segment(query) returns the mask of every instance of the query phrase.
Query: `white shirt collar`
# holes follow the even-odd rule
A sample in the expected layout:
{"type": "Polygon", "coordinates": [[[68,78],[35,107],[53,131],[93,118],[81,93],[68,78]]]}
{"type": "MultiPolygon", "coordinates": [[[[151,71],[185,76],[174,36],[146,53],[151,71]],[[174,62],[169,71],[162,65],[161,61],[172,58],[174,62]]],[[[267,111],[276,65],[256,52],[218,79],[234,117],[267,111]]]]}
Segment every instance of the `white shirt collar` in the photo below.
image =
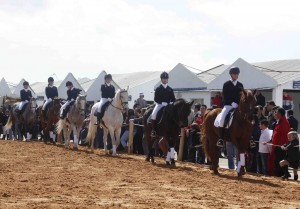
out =
{"type": "Polygon", "coordinates": [[[233,81],[231,78],[230,80],[233,84],[235,87],[237,83],[237,80],[233,81]]]}
{"type": "Polygon", "coordinates": [[[26,92],[30,89],[25,89],[24,87],[24,89],[26,92]]]}
{"type": "Polygon", "coordinates": [[[110,83],[104,83],[108,86],[110,86],[112,84],[110,83]]]}
{"type": "Polygon", "coordinates": [[[161,85],[165,88],[167,88],[168,84],[165,84],[161,83],[161,85]]]}

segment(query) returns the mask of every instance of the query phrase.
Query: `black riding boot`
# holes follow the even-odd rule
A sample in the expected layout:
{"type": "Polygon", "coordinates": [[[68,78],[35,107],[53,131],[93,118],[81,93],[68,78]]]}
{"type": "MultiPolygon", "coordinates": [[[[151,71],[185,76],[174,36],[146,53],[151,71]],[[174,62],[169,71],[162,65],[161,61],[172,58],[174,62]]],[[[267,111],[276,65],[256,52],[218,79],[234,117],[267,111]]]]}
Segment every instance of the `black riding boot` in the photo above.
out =
{"type": "Polygon", "coordinates": [[[44,120],[47,120],[47,114],[46,110],[42,110],[42,112],[44,120]]]}
{"type": "Polygon", "coordinates": [[[100,125],[103,115],[101,112],[97,112],[96,114],[97,120],[95,124],[96,125],[100,125]]]}
{"type": "Polygon", "coordinates": [[[290,176],[290,175],[288,171],[288,166],[286,165],[282,167],[282,169],[284,173],[285,174],[281,177],[284,179],[288,179],[290,176]]]}
{"type": "Polygon", "coordinates": [[[294,175],[294,180],[297,181],[298,179],[298,175],[294,175]]]}
{"type": "Polygon", "coordinates": [[[152,137],[156,137],[157,127],[157,121],[152,119],[152,130],[151,135],[152,137]]]}
{"type": "Polygon", "coordinates": [[[216,146],[221,147],[225,146],[224,145],[224,139],[223,141],[224,135],[224,127],[219,127],[219,140],[217,142],[216,146]]]}

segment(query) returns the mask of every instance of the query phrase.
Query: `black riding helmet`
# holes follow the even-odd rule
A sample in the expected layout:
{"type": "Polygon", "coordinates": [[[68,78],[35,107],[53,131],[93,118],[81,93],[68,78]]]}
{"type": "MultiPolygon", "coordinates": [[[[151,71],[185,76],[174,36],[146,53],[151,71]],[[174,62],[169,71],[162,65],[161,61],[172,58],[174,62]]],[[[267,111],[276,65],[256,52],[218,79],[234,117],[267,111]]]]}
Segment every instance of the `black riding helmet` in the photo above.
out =
{"type": "Polygon", "coordinates": [[[71,81],[67,81],[66,83],[66,87],[73,85],[71,81]]]}
{"type": "Polygon", "coordinates": [[[229,74],[240,74],[240,69],[238,67],[232,66],[229,72],[229,74]]]}
{"type": "Polygon", "coordinates": [[[164,72],[161,73],[160,78],[163,79],[169,79],[169,77],[168,73],[164,71],[164,72]]]}
{"type": "Polygon", "coordinates": [[[107,79],[111,79],[112,81],[112,75],[110,74],[108,74],[104,76],[105,81],[107,79]]]}
{"type": "Polygon", "coordinates": [[[29,85],[29,82],[25,81],[23,82],[23,86],[28,85],[29,85]]]}
{"type": "Polygon", "coordinates": [[[49,77],[48,80],[48,82],[54,82],[54,81],[53,77],[49,77]]]}

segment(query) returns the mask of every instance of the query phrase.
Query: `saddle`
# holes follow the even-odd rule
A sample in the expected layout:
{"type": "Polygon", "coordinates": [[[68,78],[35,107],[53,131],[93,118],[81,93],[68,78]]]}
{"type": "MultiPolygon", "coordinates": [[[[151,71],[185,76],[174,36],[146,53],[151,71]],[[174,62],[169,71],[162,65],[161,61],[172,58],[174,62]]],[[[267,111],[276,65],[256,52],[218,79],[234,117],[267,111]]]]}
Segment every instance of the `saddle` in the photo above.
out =
{"type": "MultiPolygon", "coordinates": [[[[156,121],[158,121],[157,124],[161,124],[161,123],[163,119],[166,108],[166,106],[163,106],[158,112],[156,117],[156,121]]],[[[151,123],[151,113],[147,120],[148,125],[150,123],[151,123]]]]}
{"type": "Polygon", "coordinates": [[[46,105],[44,111],[46,115],[48,111],[50,106],[53,104],[53,101],[52,101],[46,105]]]}
{"type": "Polygon", "coordinates": [[[22,115],[24,112],[28,104],[29,103],[25,103],[22,108],[23,109],[19,110],[19,106],[20,104],[16,107],[15,112],[20,115],[22,115]]]}
{"type": "Polygon", "coordinates": [[[230,110],[227,114],[225,118],[224,125],[225,129],[229,129],[232,123],[233,117],[236,109],[234,108],[230,110]]]}
{"type": "Polygon", "coordinates": [[[100,112],[103,116],[104,114],[104,113],[107,109],[111,102],[108,101],[102,105],[100,112]]]}

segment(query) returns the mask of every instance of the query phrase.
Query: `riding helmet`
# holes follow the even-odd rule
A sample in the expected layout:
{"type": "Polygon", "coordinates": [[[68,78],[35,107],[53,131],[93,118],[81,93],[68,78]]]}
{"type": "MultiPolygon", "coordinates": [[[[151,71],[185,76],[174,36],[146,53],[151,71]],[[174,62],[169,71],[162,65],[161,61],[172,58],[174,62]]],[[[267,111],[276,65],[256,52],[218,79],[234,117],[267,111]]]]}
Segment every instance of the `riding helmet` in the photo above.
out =
{"type": "Polygon", "coordinates": [[[66,87],[69,86],[73,85],[71,81],[67,81],[66,83],[66,87]]]}
{"type": "Polygon", "coordinates": [[[54,81],[53,77],[49,77],[48,80],[48,82],[54,82],[54,81]]]}
{"type": "Polygon", "coordinates": [[[169,79],[169,77],[168,73],[164,71],[164,72],[161,73],[160,78],[163,79],[169,79]]]}
{"type": "Polygon", "coordinates": [[[232,66],[230,69],[229,74],[239,74],[240,73],[240,69],[238,67],[232,66]]]}
{"type": "Polygon", "coordinates": [[[28,85],[29,85],[29,82],[25,81],[23,82],[23,86],[28,85]]]}
{"type": "Polygon", "coordinates": [[[105,81],[107,79],[111,79],[112,81],[112,75],[110,74],[108,74],[104,76],[105,81]]]}

